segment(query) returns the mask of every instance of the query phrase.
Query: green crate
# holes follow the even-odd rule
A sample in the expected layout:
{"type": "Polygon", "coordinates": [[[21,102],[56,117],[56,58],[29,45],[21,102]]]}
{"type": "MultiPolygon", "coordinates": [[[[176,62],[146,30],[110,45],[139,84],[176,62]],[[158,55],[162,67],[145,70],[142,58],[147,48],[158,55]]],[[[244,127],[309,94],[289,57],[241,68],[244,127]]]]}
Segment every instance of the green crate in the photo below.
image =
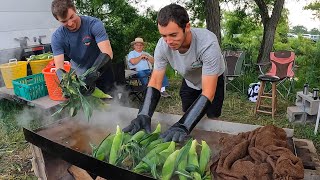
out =
{"type": "Polygon", "coordinates": [[[48,93],[44,78],[44,75],[41,73],[37,74],[36,74],[13,80],[12,81],[13,86],[15,95],[16,95],[23,98],[27,100],[34,100],[44,96],[48,95],[48,93]]]}

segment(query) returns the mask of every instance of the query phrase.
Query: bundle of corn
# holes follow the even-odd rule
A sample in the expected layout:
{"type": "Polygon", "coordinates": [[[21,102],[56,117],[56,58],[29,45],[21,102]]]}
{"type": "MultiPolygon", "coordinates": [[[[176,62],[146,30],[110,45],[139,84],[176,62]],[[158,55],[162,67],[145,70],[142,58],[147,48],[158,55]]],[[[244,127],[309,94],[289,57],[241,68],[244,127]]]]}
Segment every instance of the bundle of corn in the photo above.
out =
{"type": "Polygon", "coordinates": [[[27,59],[28,61],[37,60],[41,60],[52,59],[53,58],[53,54],[50,52],[46,53],[45,53],[37,55],[32,55],[28,58],[27,59]]]}
{"type": "Polygon", "coordinates": [[[157,179],[170,179],[174,177],[178,178],[182,180],[187,179],[211,179],[211,174],[209,168],[209,163],[211,155],[211,150],[205,141],[202,141],[200,155],[199,157],[196,150],[198,144],[197,140],[190,139],[185,145],[178,144],[172,141],[170,142],[164,142],[160,137],[161,129],[161,125],[158,123],[156,130],[150,134],[146,134],[143,130],[138,132],[132,136],[121,131],[118,125],[116,134],[110,135],[103,140],[98,147],[93,147],[93,157],[111,164],[131,170],[136,173],[145,174],[153,177],[157,179]]]}
{"type": "MultiPolygon", "coordinates": [[[[67,100],[61,104],[61,108],[53,114],[53,116],[60,113],[64,110],[68,110],[70,114],[72,117],[76,115],[79,110],[83,110],[85,117],[89,120],[92,115],[93,109],[102,109],[106,107],[106,103],[100,99],[105,98],[113,98],[109,95],[104,93],[104,92],[97,88],[95,88],[93,92],[90,96],[86,96],[82,94],[81,89],[85,88],[86,89],[87,88],[86,84],[82,81],[83,77],[82,78],[83,75],[77,77],[76,73],[74,70],[70,70],[70,71],[64,74],[61,81],[59,84],[60,88],[61,87],[63,92],[63,96],[67,98],[67,100]]],[[[84,74],[90,73],[89,72],[93,69],[88,69],[84,74]]]]}

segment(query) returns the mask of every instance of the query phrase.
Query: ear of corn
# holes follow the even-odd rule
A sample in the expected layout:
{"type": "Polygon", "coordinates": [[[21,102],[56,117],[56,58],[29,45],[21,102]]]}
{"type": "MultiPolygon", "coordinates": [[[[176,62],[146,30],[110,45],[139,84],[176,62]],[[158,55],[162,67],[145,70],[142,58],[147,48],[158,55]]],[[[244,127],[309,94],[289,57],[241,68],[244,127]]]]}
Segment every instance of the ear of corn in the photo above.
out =
{"type": "Polygon", "coordinates": [[[202,176],[204,176],[207,165],[210,160],[211,155],[211,151],[210,148],[206,142],[202,140],[202,147],[200,155],[199,164],[200,172],[202,176]]]}
{"type": "Polygon", "coordinates": [[[104,93],[103,91],[96,87],[92,94],[91,95],[98,98],[105,99],[110,99],[113,98],[109,95],[104,93]]]}
{"type": "Polygon", "coordinates": [[[162,175],[161,179],[164,180],[170,180],[175,169],[175,162],[177,157],[179,153],[179,150],[174,151],[172,154],[169,155],[164,164],[162,170],[162,175]]]}
{"type": "Polygon", "coordinates": [[[152,150],[155,146],[161,143],[163,143],[163,139],[161,138],[156,140],[155,140],[150,143],[145,149],[146,149],[146,152],[148,152],[152,150]]]}
{"type": "Polygon", "coordinates": [[[160,133],[152,133],[148,135],[139,142],[139,144],[143,146],[144,147],[145,147],[151,143],[153,141],[158,139],[160,135],[160,133]]]}
{"type": "Polygon", "coordinates": [[[123,133],[120,128],[121,127],[117,126],[117,130],[114,138],[113,141],[110,153],[109,159],[109,163],[114,165],[117,159],[123,139],[123,133]]]}
{"type": "Polygon", "coordinates": [[[160,157],[159,162],[160,163],[164,162],[170,154],[172,154],[175,150],[175,142],[173,141],[171,141],[169,146],[168,148],[164,150],[159,153],[160,157]]]}
{"type": "Polygon", "coordinates": [[[162,124],[158,123],[156,128],[154,132],[153,133],[153,134],[157,133],[161,133],[161,125],[162,124]]]}
{"type": "Polygon", "coordinates": [[[138,131],[137,133],[133,135],[129,141],[132,141],[139,142],[145,135],[146,134],[145,131],[141,130],[142,131],[138,131]]]}
{"type": "MultiPolygon", "coordinates": [[[[186,145],[182,147],[176,160],[177,167],[177,171],[182,172],[184,172],[186,168],[188,161],[187,163],[188,157],[188,155],[192,142],[191,138],[186,144],[186,145]]],[[[187,180],[187,177],[181,174],[179,174],[179,179],[182,180],[187,180]]]]}
{"type": "Polygon", "coordinates": [[[150,164],[152,164],[152,161],[156,161],[155,157],[156,158],[160,157],[158,156],[157,156],[160,152],[168,148],[171,143],[170,142],[166,142],[164,143],[158,144],[157,146],[148,153],[146,155],[140,163],[134,168],[134,172],[139,173],[145,172],[149,171],[149,165],[147,164],[150,160],[150,164]]]}
{"type": "Polygon", "coordinates": [[[197,140],[193,140],[189,151],[188,158],[188,166],[190,166],[194,167],[195,170],[192,172],[191,173],[192,177],[196,180],[201,180],[201,176],[198,171],[199,171],[199,165],[197,152],[196,152],[197,140]]]}
{"type": "Polygon", "coordinates": [[[98,147],[98,148],[93,156],[98,159],[100,160],[104,160],[106,158],[104,157],[109,157],[110,152],[113,140],[115,136],[115,134],[107,136],[103,141],[102,141],[98,147]]]}

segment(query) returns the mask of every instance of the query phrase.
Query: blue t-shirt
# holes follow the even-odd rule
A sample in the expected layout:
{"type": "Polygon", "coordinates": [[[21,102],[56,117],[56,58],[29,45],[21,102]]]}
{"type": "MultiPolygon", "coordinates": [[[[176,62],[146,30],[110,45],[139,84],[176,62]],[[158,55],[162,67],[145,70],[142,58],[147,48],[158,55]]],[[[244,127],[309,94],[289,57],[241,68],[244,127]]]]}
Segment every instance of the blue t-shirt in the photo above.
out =
{"type": "Polygon", "coordinates": [[[101,52],[97,44],[102,41],[108,40],[108,36],[104,27],[102,21],[96,18],[88,16],[80,16],[81,20],[81,25],[79,29],[75,32],[70,32],[65,26],[61,26],[53,33],[52,38],[51,44],[54,56],[64,54],[68,56],[71,60],[72,67],[75,69],[78,75],[83,73],[92,66],[94,62],[98,56],[101,52]]]}
{"type": "Polygon", "coordinates": [[[147,60],[143,59],[138,63],[134,65],[135,64],[130,63],[130,59],[138,57],[142,54],[145,54],[150,56],[150,54],[143,51],[140,53],[134,50],[132,51],[128,54],[128,65],[130,69],[135,69],[136,71],[140,71],[148,69],[150,69],[149,65],[147,60]]]}

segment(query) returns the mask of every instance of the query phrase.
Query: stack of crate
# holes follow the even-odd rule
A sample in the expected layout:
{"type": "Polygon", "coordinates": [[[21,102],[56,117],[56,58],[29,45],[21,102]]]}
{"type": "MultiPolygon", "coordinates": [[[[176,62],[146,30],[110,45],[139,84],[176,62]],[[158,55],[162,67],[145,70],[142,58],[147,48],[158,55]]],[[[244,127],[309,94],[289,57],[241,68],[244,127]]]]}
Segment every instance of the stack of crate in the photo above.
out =
{"type": "Polygon", "coordinates": [[[314,100],[311,93],[306,94],[305,96],[302,91],[298,91],[296,96],[296,100],[295,105],[297,106],[292,106],[287,108],[287,116],[290,122],[303,122],[304,120],[309,121],[315,122],[317,116],[320,100],[320,99],[314,100]]]}

